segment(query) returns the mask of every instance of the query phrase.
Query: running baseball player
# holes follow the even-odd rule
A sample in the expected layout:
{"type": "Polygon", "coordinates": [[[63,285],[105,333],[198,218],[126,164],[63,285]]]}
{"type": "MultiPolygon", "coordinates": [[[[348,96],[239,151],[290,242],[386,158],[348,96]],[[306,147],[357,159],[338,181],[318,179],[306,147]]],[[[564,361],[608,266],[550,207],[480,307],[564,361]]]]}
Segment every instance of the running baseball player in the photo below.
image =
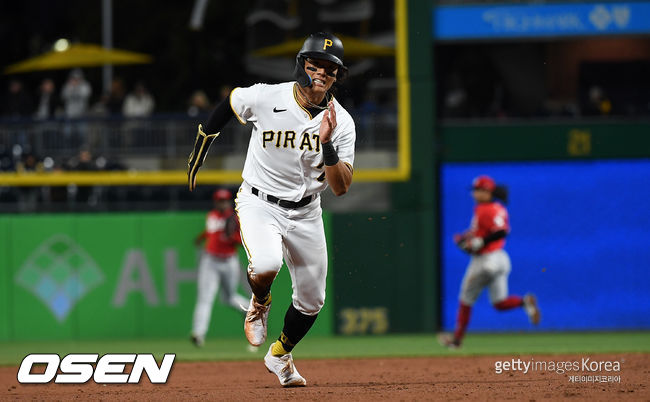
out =
{"type": "Polygon", "coordinates": [[[241,241],[237,217],[232,208],[232,193],[226,189],[218,189],[213,194],[214,208],[207,215],[205,228],[194,241],[198,245],[205,241],[205,246],[199,263],[197,282],[197,298],[193,318],[191,341],[198,347],[203,346],[210,321],[214,300],[220,288],[222,289],[221,298],[224,303],[238,310],[248,303],[248,299],[236,292],[239,283],[241,266],[238,259],[237,248],[241,241]]]}
{"type": "Polygon", "coordinates": [[[336,196],[346,194],[352,182],[355,137],[355,126],[352,118],[331,93],[332,86],[344,78],[348,70],[343,63],[343,44],[335,35],[321,32],[309,35],[296,57],[294,75],[296,80],[275,85],[259,84],[244,88],[236,88],[231,92],[229,100],[218,105],[205,125],[205,132],[201,124],[188,165],[189,189],[196,187],[196,175],[211,143],[233,115],[243,124],[250,122],[253,127],[243,171],[243,180],[236,199],[236,210],[240,221],[242,239],[248,258],[248,279],[253,292],[245,318],[244,330],[249,343],[254,346],[263,345],[267,336],[267,322],[271,301],[271,286],[284,260],[290,272],[293,290],[292,299],[285,316],[283,329],[277,340],[271,344],[264,360],[269,371],[276,374],[282,386],[306,386],[306,381],[295,367],[291,352],[312,326],[324,303],[327,268],[327,252],[319,195],[328,185],[336,196]]]}
{"type": "Polygon", "coordinates": [[[491,302],[495,309],[502,311],[523,307],[531,323],[537,325],[541,319],[535,296],[529,293],[523,297],[508,294],[508,277],[512,266],[508,253],[504,250],[505,238],[510,232],[508,213],[504,205],[507,200],[507,189],[503,186],[498,186],[491,177],[483,175],[474,179],[472,185],[472,196],[476,204],[470,227],[465,233],[453,235],[458,248],[472,255],[461,285],[455,332],[453,336],[443,333],[438,339],[443,346],[454,349],[460,347],[470,319],[471,311],[473,305],[484,288],[488,288],[491,302]],[[503,203],[495,200],[500,199],[503,203]]]}

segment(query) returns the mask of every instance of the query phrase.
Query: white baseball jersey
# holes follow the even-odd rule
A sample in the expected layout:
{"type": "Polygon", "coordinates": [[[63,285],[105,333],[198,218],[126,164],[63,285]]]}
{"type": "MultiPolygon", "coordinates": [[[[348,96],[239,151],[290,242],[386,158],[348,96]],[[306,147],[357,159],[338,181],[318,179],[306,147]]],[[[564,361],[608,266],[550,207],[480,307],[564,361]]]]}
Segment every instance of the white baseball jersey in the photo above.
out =
{"type": "MultiPolygon", "coordinates": [[[[298,201],[304,197],[323,191],[327,186],[323,166],[322,149],[319,138],[319,130],[324,112],[313,116],[299,104],[295,94],[294,81],[274,85],[258,84],[245,88],[235,88],[230,94],[230,105],[241,124],[253,123],[252,132],[242,176],[245,182],[265,193],[290,201],[298,201]]],[[[354,147],[356,135],[354,121],[348,112],[334,98],[337,125],[333,132],[331,141],[337,151],[340,160],[352,167],[354,159],[354,147]]]]}
{"type": "MultiPolygon", "coordinates": [[[[327,186],[319,134],[320,126],[324,111],[313,116],[298,103],[293,81],[275,85],[257,84],[247,88],[236,88],[231,92],[230,101],[233,110],[241,123],[251,122],[253,127],[246,160],[242,176],[244,180],[236,199],[242,240],[249,259],[248,276],[275,276],[285,261],[290,272],[293,290],[292,300],[295,308],[303,314],[316,315],[324,305],[327,268],[327,249],[319,199],[299,208],[285,208],[254,195],[251,186],[262,192],[289,201],[296,201],[324,190],[327,186]]],[[[352,167],[354,155],[355,129],[351,116],[334,100],[337,123],[331,141],[337,152],[340,160],[352,167]]]]}

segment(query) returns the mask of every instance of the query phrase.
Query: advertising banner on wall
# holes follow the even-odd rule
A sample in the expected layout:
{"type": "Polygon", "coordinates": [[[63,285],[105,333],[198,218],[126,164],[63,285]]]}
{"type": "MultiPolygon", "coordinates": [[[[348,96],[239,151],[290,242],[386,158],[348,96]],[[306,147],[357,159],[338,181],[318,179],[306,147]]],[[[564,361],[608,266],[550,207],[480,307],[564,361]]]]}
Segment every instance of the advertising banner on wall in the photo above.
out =
{"type": "Polygon", "coordinates": [[[456,40],[510,38],[522,38],[632,34],[650,34],[650,2],[635,2],[573,3],[562,4],[526,4],[508,5],[498,4],[463,6],[444,5],[433,8],[432,36],[436,40],[456,40]]]}
{"type": "MultiPolygon", "coordinates": [[[[140,213],[136,214],[79,214],[8,216],[0,220],[0,272],[2,292],[6,297],[0,298],[0,340],[65,339],[82,339],[189,336],[196,297],[196,277],[200,249],[194,245],[194,239],[204,226],[205,213],[140,213]]],[[[208,336],[243,336],[243,313],[220,303],[218,293],[208,336]]],[[[274,305],[279,306],[270,313],[279,315],[270,322],[270,333],[281,332],[284,313],[291,300],[291,281],[284,266],[274,284],[274,305]]],[[[329,333],[331,325],[327,305],[314,328],[313,333],[329,333]]],[[[247,260],[244,251],[240,250],[242,282],[247,260]]],[[[245,294],[244,286],[240,286],[239,293],[245,294]]]]}

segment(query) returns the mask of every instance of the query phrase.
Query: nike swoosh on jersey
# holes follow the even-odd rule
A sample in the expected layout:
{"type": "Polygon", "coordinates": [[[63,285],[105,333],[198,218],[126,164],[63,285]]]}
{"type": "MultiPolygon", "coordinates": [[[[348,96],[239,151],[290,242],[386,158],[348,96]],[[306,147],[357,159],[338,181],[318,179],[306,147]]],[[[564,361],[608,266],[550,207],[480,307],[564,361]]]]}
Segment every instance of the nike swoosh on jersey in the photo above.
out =
{"type": "Polygon", "coordinates": [[[275,106],[273,109],[274,114],[275,113],[282,112],[288,110],[286,109],[277,109],[275,106]]]}

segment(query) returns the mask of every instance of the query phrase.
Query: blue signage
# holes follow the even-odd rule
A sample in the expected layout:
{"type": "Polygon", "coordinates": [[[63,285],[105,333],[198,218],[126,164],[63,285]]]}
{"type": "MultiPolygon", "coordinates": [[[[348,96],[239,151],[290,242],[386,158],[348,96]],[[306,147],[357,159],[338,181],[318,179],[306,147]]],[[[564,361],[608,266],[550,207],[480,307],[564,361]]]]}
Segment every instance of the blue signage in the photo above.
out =
{"type": "Polygon", "coordinates": [[[506,241],[505,249],[510,255],[512,268],[508,281],[509,293],[522,295],[529,291],[537,295],[543,319],[538,327],[531,326],[521,308],[510,312],[498,311],[492,307],[487,289],[479,298],[472,312],[469,331],[517,331],[537,328],[544,331],[561,330],[595,330],[650,329],[650,250],[647,246],[650,217],[646,201],[650,198],[650,159],[629,160],[457,163],[446,163],[441,166],[441,290],[443,294],[442,321],[444,329],[454,331],[461,282],[470,257],[458,249],[453,241],[453,235],[469,227],[474,205],[469,189],[473,177],[486,173],[509,188],[508,212],[512,230],[506,241]]]}
{"type": "Polygon", "coordinates": [[[611,2],[609,3],[574,3],[570,4],[526,5],[436,6],[433,10],[433,37],[437,40],[457,40],[499,38],[522,38],[624,34],[650,34],[650,2],[611,2]]]}

